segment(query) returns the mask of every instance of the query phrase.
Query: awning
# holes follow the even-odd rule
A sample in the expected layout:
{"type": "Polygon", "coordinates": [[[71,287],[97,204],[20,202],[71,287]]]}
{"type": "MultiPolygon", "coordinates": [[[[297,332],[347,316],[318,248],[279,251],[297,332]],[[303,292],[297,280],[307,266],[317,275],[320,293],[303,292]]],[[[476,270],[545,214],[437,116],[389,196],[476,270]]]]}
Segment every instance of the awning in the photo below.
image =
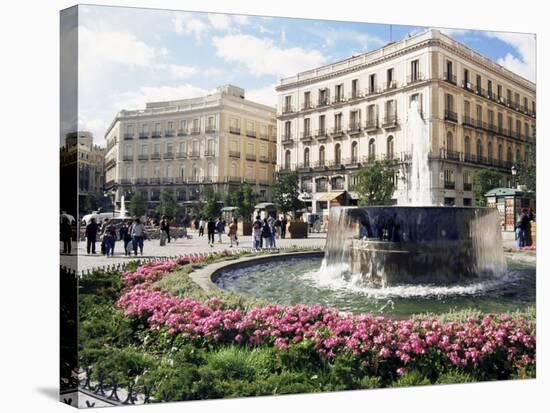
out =
{"type": "Polygon", "coordinates": [[[319,194],[316,196],[316,200],[319,201],[331,201],[337,198],[343,194],[344,194],[345,191],[340,191],[342,192],[328,192],[319,194]]]}

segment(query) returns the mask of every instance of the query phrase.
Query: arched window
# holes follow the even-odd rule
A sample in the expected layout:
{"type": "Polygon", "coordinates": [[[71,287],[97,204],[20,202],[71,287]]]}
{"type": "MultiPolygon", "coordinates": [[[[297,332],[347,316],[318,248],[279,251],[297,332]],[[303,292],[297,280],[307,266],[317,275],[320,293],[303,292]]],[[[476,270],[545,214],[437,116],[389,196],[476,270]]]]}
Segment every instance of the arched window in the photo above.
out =
{"type": "Polygon", "coordinates": [[[208,178],[212,179],[212,178],[214,175],[214,165],[211,161],[208,165],[207,174],[208,172],[208,178]]]}
{"type": "Polygon", "coordinates": [[[335,146],[335,163],[336,165],[340,165],[341,163],[341,146],[338,142],[335,146]]]}
{"type": "Polygon", "coordinates": [[[237,163],[233,162],[231,165],[231,176],[233,177],[237,177],[238,175],[238,168],[237,163]]]}
{"type": "Polygon", "coordinates": [[[307,167],[310,165],[310,150],[308,146],[304,151],[304,166],[307,167]]]}
{"type": "Polygon", "coordinates": [[[513,161],[512,156],[512,148],[509,146],[507,150],[507,161],[511,163],[513,161]]]}
{"type": "Polygon", "coordinates": [[[498,161],[502,161],[503,159],[503,149],[502,144],[499,144],[498,147],[498,152],[497,157],[498,161]]]}
{"type": "Polygon", "coordinates": [[[375,142],[374,138],[371,138],[368,145],[368,155],[369,161],[373,162],[376,156],[376,151],[375,142]]]}
{"type": "Polygon", "coordinates": [[[487,155],[489,160],[493,159],[493,145],[491,141],[489,141],[488,144],[487,151],[487,155]]]}
{"type": "Polygon", "coordinates": [[[199,176],[199,172],[198,167],[194,164],[193,163],[192,170],[192,177],[194,181],[197,181],[199,176]]]}
{"type": "Polygon", "coordinates": [[[476,154],[479,160],[483,155],[483,150],[482,143],[480,139],[477,140],[476,149],[476,154]]]}
{"type": "Polygon", "coordinates": [[[286,150],[285,155],[285,161],[284,163],[285,169],[290,169],[291,153],[291,151],[290,150],[286,150]]]}
{"type": "Polygon", "coordinates": [[[320,146],[319,151],[319,163],[320,165],[324,165],[325,161],[325,148],[324,146],[320,146]]]}
{"type": "Polygon", "coordinates": [[[454,151],[454,147],[453,136],[451,132],[448,132],[447,135],[446,143],[446,147],[447,151],[454,151]]]}
{"type": "Polygon", "coordinates": [[[386,147],[387,157],[389,159],[394,159],[394,140],[393,136],[390,135],[387,139],[387,149],[386,147]]]}
{"type": "Polygon", "coordinates": [[[172,178],[172,165],[168,164],[170,165],[167,165],[166,170],[166,178],[172,178]]]}
{"type": "Polygon", "coordinates": [[[516,162],[521,162],[521,155],[519,147],[517,150],[516,148],[516,162]]]}
{"type": "Polygon", "coordinates": [[[467,156],[468,155],[471,153],[470,138],[469,136],[465,136],[464,143],[464,152],[467,156]]]}
{"type": "Polygon", "coordinates": [[[351,151],[351,157],[352,163],[356,163],[358,160],[358,145],[357,141],[353,141],[355,142],[352,142],[351,151]]]}

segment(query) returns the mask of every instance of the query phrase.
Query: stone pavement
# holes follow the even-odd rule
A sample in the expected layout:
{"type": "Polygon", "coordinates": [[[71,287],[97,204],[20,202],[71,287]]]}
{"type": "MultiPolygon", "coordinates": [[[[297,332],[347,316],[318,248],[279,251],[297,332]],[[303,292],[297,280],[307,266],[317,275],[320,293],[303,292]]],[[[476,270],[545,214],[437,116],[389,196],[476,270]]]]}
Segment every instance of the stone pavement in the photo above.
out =
{"type": "MultiPolygon", "coordinates": [[[[198,231],[189,231],[190,239],[179,238],[161,247],[159,240],[144,240],[144,247],[143,256],[139,257],[139,251],[137,258],[144,258],[174,256],[195,253],[215,252],[230,249],[229,237],[226,235],[222,235],[222,243],[218,243],[218,236],[216,235],[214,246],[210,246],[206,235],[198,237],[198,231]]],[[[126,262],[136,258],[135,256],[125,257],[123,251],[123,245],[121,241],[117,241],[115,248],[115,255],[112,257],[105,257],[100,254],[100,242],[96,244],[96,255],[88,255],[86,251],[86,241],[78,243],[77,251],[79,255],[78,260],[78,270],[81,271],[93,268],[98,267],[126,262]]],[[[324,248],[326,237],[326,233],[313,233],[306,239],[290,239],[288,238],[276,240],[277,247],[286,248],[294,246],[303,247],[315,247],[324,248]]],[[[239,239],[239,248],[252,248],[252,236],[241,236],[239,239]]]]}

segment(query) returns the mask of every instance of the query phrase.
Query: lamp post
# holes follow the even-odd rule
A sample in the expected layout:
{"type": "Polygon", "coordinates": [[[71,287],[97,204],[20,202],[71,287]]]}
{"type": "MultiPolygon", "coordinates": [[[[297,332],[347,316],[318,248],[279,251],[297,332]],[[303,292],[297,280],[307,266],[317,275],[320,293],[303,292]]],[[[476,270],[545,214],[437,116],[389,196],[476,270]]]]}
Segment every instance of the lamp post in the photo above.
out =
{"type": "Polygon", "coordinates": [[[516,166],[514,164],[511,168],[511,172],[513,181],[513,185],[514,189],[517,189],[517,177],[516,179],[517,173],[518,171],[516,166]]]}

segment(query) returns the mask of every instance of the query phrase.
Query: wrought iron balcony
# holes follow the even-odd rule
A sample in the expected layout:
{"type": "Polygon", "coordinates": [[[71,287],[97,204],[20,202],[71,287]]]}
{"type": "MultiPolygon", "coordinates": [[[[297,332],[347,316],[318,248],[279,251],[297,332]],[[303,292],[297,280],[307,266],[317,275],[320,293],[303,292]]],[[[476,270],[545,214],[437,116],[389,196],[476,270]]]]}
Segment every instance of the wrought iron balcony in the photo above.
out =
{"type": "Polygon", "coordinates": [[[472,83],[471,83],[468,81],[463,81],[462,84],[462,88],[468,91],[472,92],[474,91],[472,83]]]}
{"type": "Polygon", "coordinates": [[[229,128],[229,132],[232,134],[240,135],[241,133],[241,129],[239,127],[235,127],[231,126],[229,128]]]}
{"type": "Polygon", "coordinates": [[[337,160],[332,160],[328,162],[328,166],[330,169],[337,170],[343,169],[344,165],[341,159],[335,159],[337,160]]]}
{"type": "Polygon", "coordinates": [[[336,104],[345,102],[345,98],[343,94],[342,95],[338,95],[333,97],[332,104],[336,104]]]}
{"type": "Polygon", "coordinates": [[[345,182],[342,180],[336,180],[331,182],[331,186],[332,190],[344,190],[345,188],[345,182]]]}
{"type": "Polygon", "coordinates": [[[172,152],[166,152],[163,157],[164,159],[169,160],[174,159],[174,153],[172,152]]]}
{"type": "Polygon", "coordinates": [[[256,161],[257,158],[255,154],[246,154],[246,160],[251,161],[256,161]]]}
{"type": "Polygon", "coordinates": [[[259,157],[259,161],[263,163],[268,163],[269,161],[269,157],[265,155],[260,155],[259,157]]]}
{"type": "Polygon", "coordinates": [[[161,178],[159,177],[153,177],[149,179],[149,183],[152,184],[160,184],[161,182],[161,178]]]}
{"type": "Polygon", "coordinates": [[[205,152],[205,157],[215,157],[215,150],[213,149],[206,149],[205,152]]]}
{"type": "Polygon", "coordinates": [[[285,134],[282,136],[282,140],[281,142],[283,145],[292,144],[294,141],[292,134],[285,134]]]}
{"type": "Polygon", "coordinates": [[[417,71],[416,75],[411,75],[407,76],[407,84],[413,84],[424,80],[424,77],[422,73],[418,72],[417,71]]]}
{"type": "Polygon", "coordinates": [[[190,128],[189,132],[191,135],[195,135],[200,134],[200,127],[193,127],[191,128],[190,128]]]}
{"type": "Polygon", "coordinates": [[[149,160],[149,155],[147,154],[139,154],[138,156],[138,160],[149,160]]]}
{"type": "Polygon", "coordinates": [[[387,129],[388,128],[393,128],[397,126],[398,124],[398,120],[397,115],[389,115],[385,117],[384,116],[382,127],[387,129]]]}
{"type": "Polygon", "coordinates": [[[322,128],[324,129],[318,129],[316,132],[315,136],[317,140],[324,140],[328,138],[328,136],[326,128],[322,128]]]}
{"type": "Polygon", "coordinates": [[[284,105],[282,108],[282,112],[281,112],[283,115],[288,114],[294,113],[295,111],[293,106],[291,105],[284,105]]]}
{"type": "Polygon", "coordinates": [[[323,107],[328,106],[329,102],[328,97],[322,97],[318,99],[318,103],[317,107],[323,107]]]}
{"type": "Polygon", "coordinates": [[[445,110],[444,115],[444,120],[453,122],[457,123],[457,113],[449,110],[445,110]]]}
{"type": "Polygon", "coordinates": [[[136,180],[136,184],[140,185],[144,185],[148,184],[148,179],[146,178],[137,178],[136,180]]]}
{"type": "Polygon", "coordinates": [[[471,191],[472,189],[472,183],[464,183],[463,186],[464,191],[471,191]]]}
{"type": "Polygon", "coordinates": [[[444,181],[444,188],[447,189],[454,190],[455,188],[455,182],[453,181],[444,181]]]}
{"type": "Polygon", "coordinates": [[[299,163],[297,167],[297,170],[301,172],[306,172],[311,170],[311,165],[309,161],[307,162],[299,163]]]}
{"type": "Polygon", "coordinates": [[[308,142],[312,141],[313,137],[311,132],[310,130],[306,130],[308,131],[301,132],[301,136],[300,140],[303,142],[308,142]]]}
{"type": "Polygon", "coordinates": [[[187,152],[181,152],[181,151],[176,153],[176,158],[179,159],[186,159],[187,157],[187,152]]]}
{"type": "Polygon", "coordinates": [[[196,159],[200,157],[200,151],[199,151],[194,150],[189,153],[189,158],[194,159],[196,159]]]}
{"type": "Polygon", "coordinates": [[[357,134],[361,132],[361,123],[359,122],[350,122],[349,126],[348,127],[348,134],[357,134]]]}
{"type": "Polygon", "coordinates": [[[397,81],[393,80],[392,81],[386,82],[384,85],[384,89],[385,91],[392,90],[397,88],[397,81]]]}
{"type": "Polygon", "coordinates": [[[132,140],[134,138],[134,134],[132,133],[125,133],[124,136],[124,140],[132,140]]]}
{"type": "Polygon", "coordinates": [[[132,155],[123,155],[123,161],[132,161],[134,160],[134,156],[132,155]]]}
{"type": "Polygon", "coordinates": [[[377,130],[379,126],[378,122],[378,118],[374,118],[372,119],[368,119],[365,123],[365,130],[368,132],[375,131],[377,130]]]}
{"type": "Polygon", "coordinates": [[[180,136],[186,136],[188,133],[187,129],[178,129],[177,135],[180,136]]]}
{"type": "Polygon", "coordinates": [[[162,180],[163,184],[170,185],[174,183],[174,178],[170,177],[166,177],[162,178],[162,180]]]}
{"type": "Polygon", "coordinates": [[[317,160],[319,161],[315,161],[312,166],[314,170],[324,170],[327,168],[328,164],[326,161],[327,160],[317,160]]]}
{"type": "Polygon", "coordinates": [[[159,153],[153,153],[152,155],[151,153],[150,159],[153,160],[160,160],[161,158],[161,154],[159,153]]]}
{"type": "Polygon", "coordinates": [[[443,76],[443,80],[451,84],[456,85],[457,85],[456,75],[455,75],[450,72],[444,72],[443,76]]]}
{"type": "Polygon", "coordinates": [[[164,132],[164,136],[167,137],[174,137],[175,133],[175,131],[173,130],[167,130],[164,132]]]}
{"type": "Polygon", "coordinates": [[[463,118],[463,122],[462,122],[464,126],[468,126],[473,128],[476,126],[475,122],[470,116],[466,115],[464,115],[463,118]]]}
{"type": "Polygon", "coordinates": [[[259,139],[267,141],[269,140],[269,134],[267,133],[261,133],[260,131],[259,138],[259,139]]]}
{"type": "Polygon", "coordinates": [[[301,105],[302,110],[309,110],[314,108],[311,102],[312,101],[304,101],[306,102],[302,103],[302,107],[301,105]]]}
{"type": "Polygon", "coordinates": [[[120,184],[123,185],[131,185],[133,182],[134,181],[130,178],[124,178],[120,179],[120,184]]]}
{"type": "Polygon", "coordinates": [[[139,135],[139,139],[148,139],[150,135],[149,132],[140,132],[139,135]]]}
{"type": "Polygon", "coordinates": [[[152,138],[161,138],[162,136],[162,132],[160,131],[153,131],[152,134],[152,138]]]}
{"type": "Polygon", "coordinates": [[[239,151],[235,151],[231,150],[229,152],[229,157],[234,158],[240,158],[240,154],[241,155],[239,151]]]}
{"type": "Polygon", "coordinates": [[[359,90],[352,90],[348,95],[348,100],[353,100],[362,98],[363,96],[362,92],[359,90]]]}
{"type": "Polygon", "coordinates": [[[254,131],[246,131],[246,133],[245,133],[247,137],[256,138],[256,132],[254,131]]]}
{"type": "Polygon", "coordinates": [[[330,133],[330,135],[334,138],[338,138],[343,136],[344,134],[344,130],[340,127],[342,126],[338,126],[331,128],[330,133]]]}
{"type": "Polygon", "coordinates": [[[209,134],[216,133],[217,130],[218,129],[214,126],[207,125],[205,131],[205,133],[209,134]]]}

